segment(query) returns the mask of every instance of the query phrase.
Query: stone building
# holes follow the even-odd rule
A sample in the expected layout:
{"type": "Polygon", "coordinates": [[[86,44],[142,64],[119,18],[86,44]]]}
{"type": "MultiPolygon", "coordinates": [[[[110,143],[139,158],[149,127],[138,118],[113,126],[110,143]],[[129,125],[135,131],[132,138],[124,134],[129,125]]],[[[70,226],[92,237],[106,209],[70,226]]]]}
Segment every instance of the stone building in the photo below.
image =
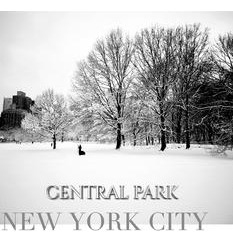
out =
{"type": "Polygon", "coordinates": [[[26,93],[25,93],[21,91],[17,91],[17,95],[13,95],[13,97],[11,98],[4,98],[3,105],[3,110],[1,114],[0,125],[1,128],[11,128],[20,127],[22,119],[24,118],[26,113],[30,111],[30,106],[34,104],[34,102],[31,98],[26,96],[26,93]]]}
{"type": "Polygon", "coordinates": [[[12,102],[12,98],[4,98],[3,107],[3,111],[11,108],[12,102]]]}

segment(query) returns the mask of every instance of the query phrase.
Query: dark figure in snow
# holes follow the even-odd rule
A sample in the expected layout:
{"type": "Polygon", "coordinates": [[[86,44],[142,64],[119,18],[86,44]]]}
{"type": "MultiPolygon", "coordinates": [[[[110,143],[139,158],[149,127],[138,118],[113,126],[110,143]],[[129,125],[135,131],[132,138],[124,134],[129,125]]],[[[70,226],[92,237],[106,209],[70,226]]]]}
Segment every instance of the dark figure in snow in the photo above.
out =
{"type": "Polygon", "coordinates": [[[86,152],[82,151],[82,146],[80,145],[78,146],[79,154],[80,155],[85,155],[85,153],[86,152]]]}

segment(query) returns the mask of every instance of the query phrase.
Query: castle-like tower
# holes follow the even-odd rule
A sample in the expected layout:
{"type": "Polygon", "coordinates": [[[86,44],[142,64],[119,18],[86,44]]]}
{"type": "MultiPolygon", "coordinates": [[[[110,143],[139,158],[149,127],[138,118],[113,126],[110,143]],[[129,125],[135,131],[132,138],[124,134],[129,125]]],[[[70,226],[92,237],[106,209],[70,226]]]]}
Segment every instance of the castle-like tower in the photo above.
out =
{"type": "Polygon", "coordinates": [[[25,93],[21,91],[17,91],[17,95],[13,95],[13,97],[11,98],[4,98],[3,105],[3,110],[1,114],[0,123],[0,127],[3,128],[11,128],[20,127],[22,119],[24,118],[26,113],[30,111],[30,106],[34,104],[34,102],[31,98],[26,96],[26,93],[25,93]]]}

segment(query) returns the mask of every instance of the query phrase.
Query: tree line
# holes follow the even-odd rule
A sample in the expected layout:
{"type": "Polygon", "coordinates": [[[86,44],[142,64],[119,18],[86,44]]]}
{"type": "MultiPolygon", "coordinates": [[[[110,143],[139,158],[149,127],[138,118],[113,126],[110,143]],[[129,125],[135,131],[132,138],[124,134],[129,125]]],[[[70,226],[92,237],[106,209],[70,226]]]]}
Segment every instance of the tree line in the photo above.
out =
{"type": "MultiPolygon", "coordinates": [[[[166,28],[158,26],[141,30],[133,39],[126,35],[119,29],[111,31],[106,37],[97,41],[85,60],[79,61],[72,84],[74,94],[70,104],[70,113],[62,116],[60,125],[58,116],[48,116],[46,121],[57,124],[48,128],[54,135],[63,125],[68,128],[68,124],[72,123],[72,129],[87,140],[99,140],[116,141],[116,149],[120,148],[125,142],[129,142],[133,145],[145,144],[147,145],[159,142],[161,151],[165,150],[168,142],[185,143],[188,150],[191,142],[216,144],[228,147],[233,146],[233,35],[229,33],[219,37],[215,44],[209,41],[209,31],[201,28],[200,24],[180,26],[173,28],[166,28]]],[[[37,118],[42,109],[41,105],[37,107],[37,118]]]]}

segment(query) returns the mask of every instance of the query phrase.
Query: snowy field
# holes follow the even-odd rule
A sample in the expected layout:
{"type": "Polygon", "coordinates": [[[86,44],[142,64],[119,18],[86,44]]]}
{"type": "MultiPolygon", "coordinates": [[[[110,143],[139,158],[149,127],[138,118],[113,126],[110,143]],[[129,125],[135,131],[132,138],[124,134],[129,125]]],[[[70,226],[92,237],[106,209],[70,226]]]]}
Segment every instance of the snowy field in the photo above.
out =
{"type": "Polygon", "coordinates": [[[76,143],[66,142],[57,144],[57,150],[52,150],[49,143],[7,144],[0,144],[0,212],[43,212],[47,211],[62,212],[90,212],[97,211],[103,213],[112,211],[121,212],[128,211],[139,212],[138,223],[146,223],[149,214],[159,211],[170,212],[184,211],[201,212],[208,212],[205,223],[233,223],[233,152],[229,152],[225,155],[212,155],[206,147],[194,146],[188,151],[175,145],[170,146],[165,152],[160,152],[158,147],[123,147],[120,151],[116,151],[113,144],[109,145],[95,144],[82,144],[87,156],[78,156],[76,143]],[[132,196],[131,189],[134,185],[179,185],[177,193],[179,200],[135,200],[131,199],[122,201],[96,200],[49,200],[46,195],[46,188],[51,185],[103,185],[107,187],[121,185],[125,185],[128,193],[132,196]]]}

